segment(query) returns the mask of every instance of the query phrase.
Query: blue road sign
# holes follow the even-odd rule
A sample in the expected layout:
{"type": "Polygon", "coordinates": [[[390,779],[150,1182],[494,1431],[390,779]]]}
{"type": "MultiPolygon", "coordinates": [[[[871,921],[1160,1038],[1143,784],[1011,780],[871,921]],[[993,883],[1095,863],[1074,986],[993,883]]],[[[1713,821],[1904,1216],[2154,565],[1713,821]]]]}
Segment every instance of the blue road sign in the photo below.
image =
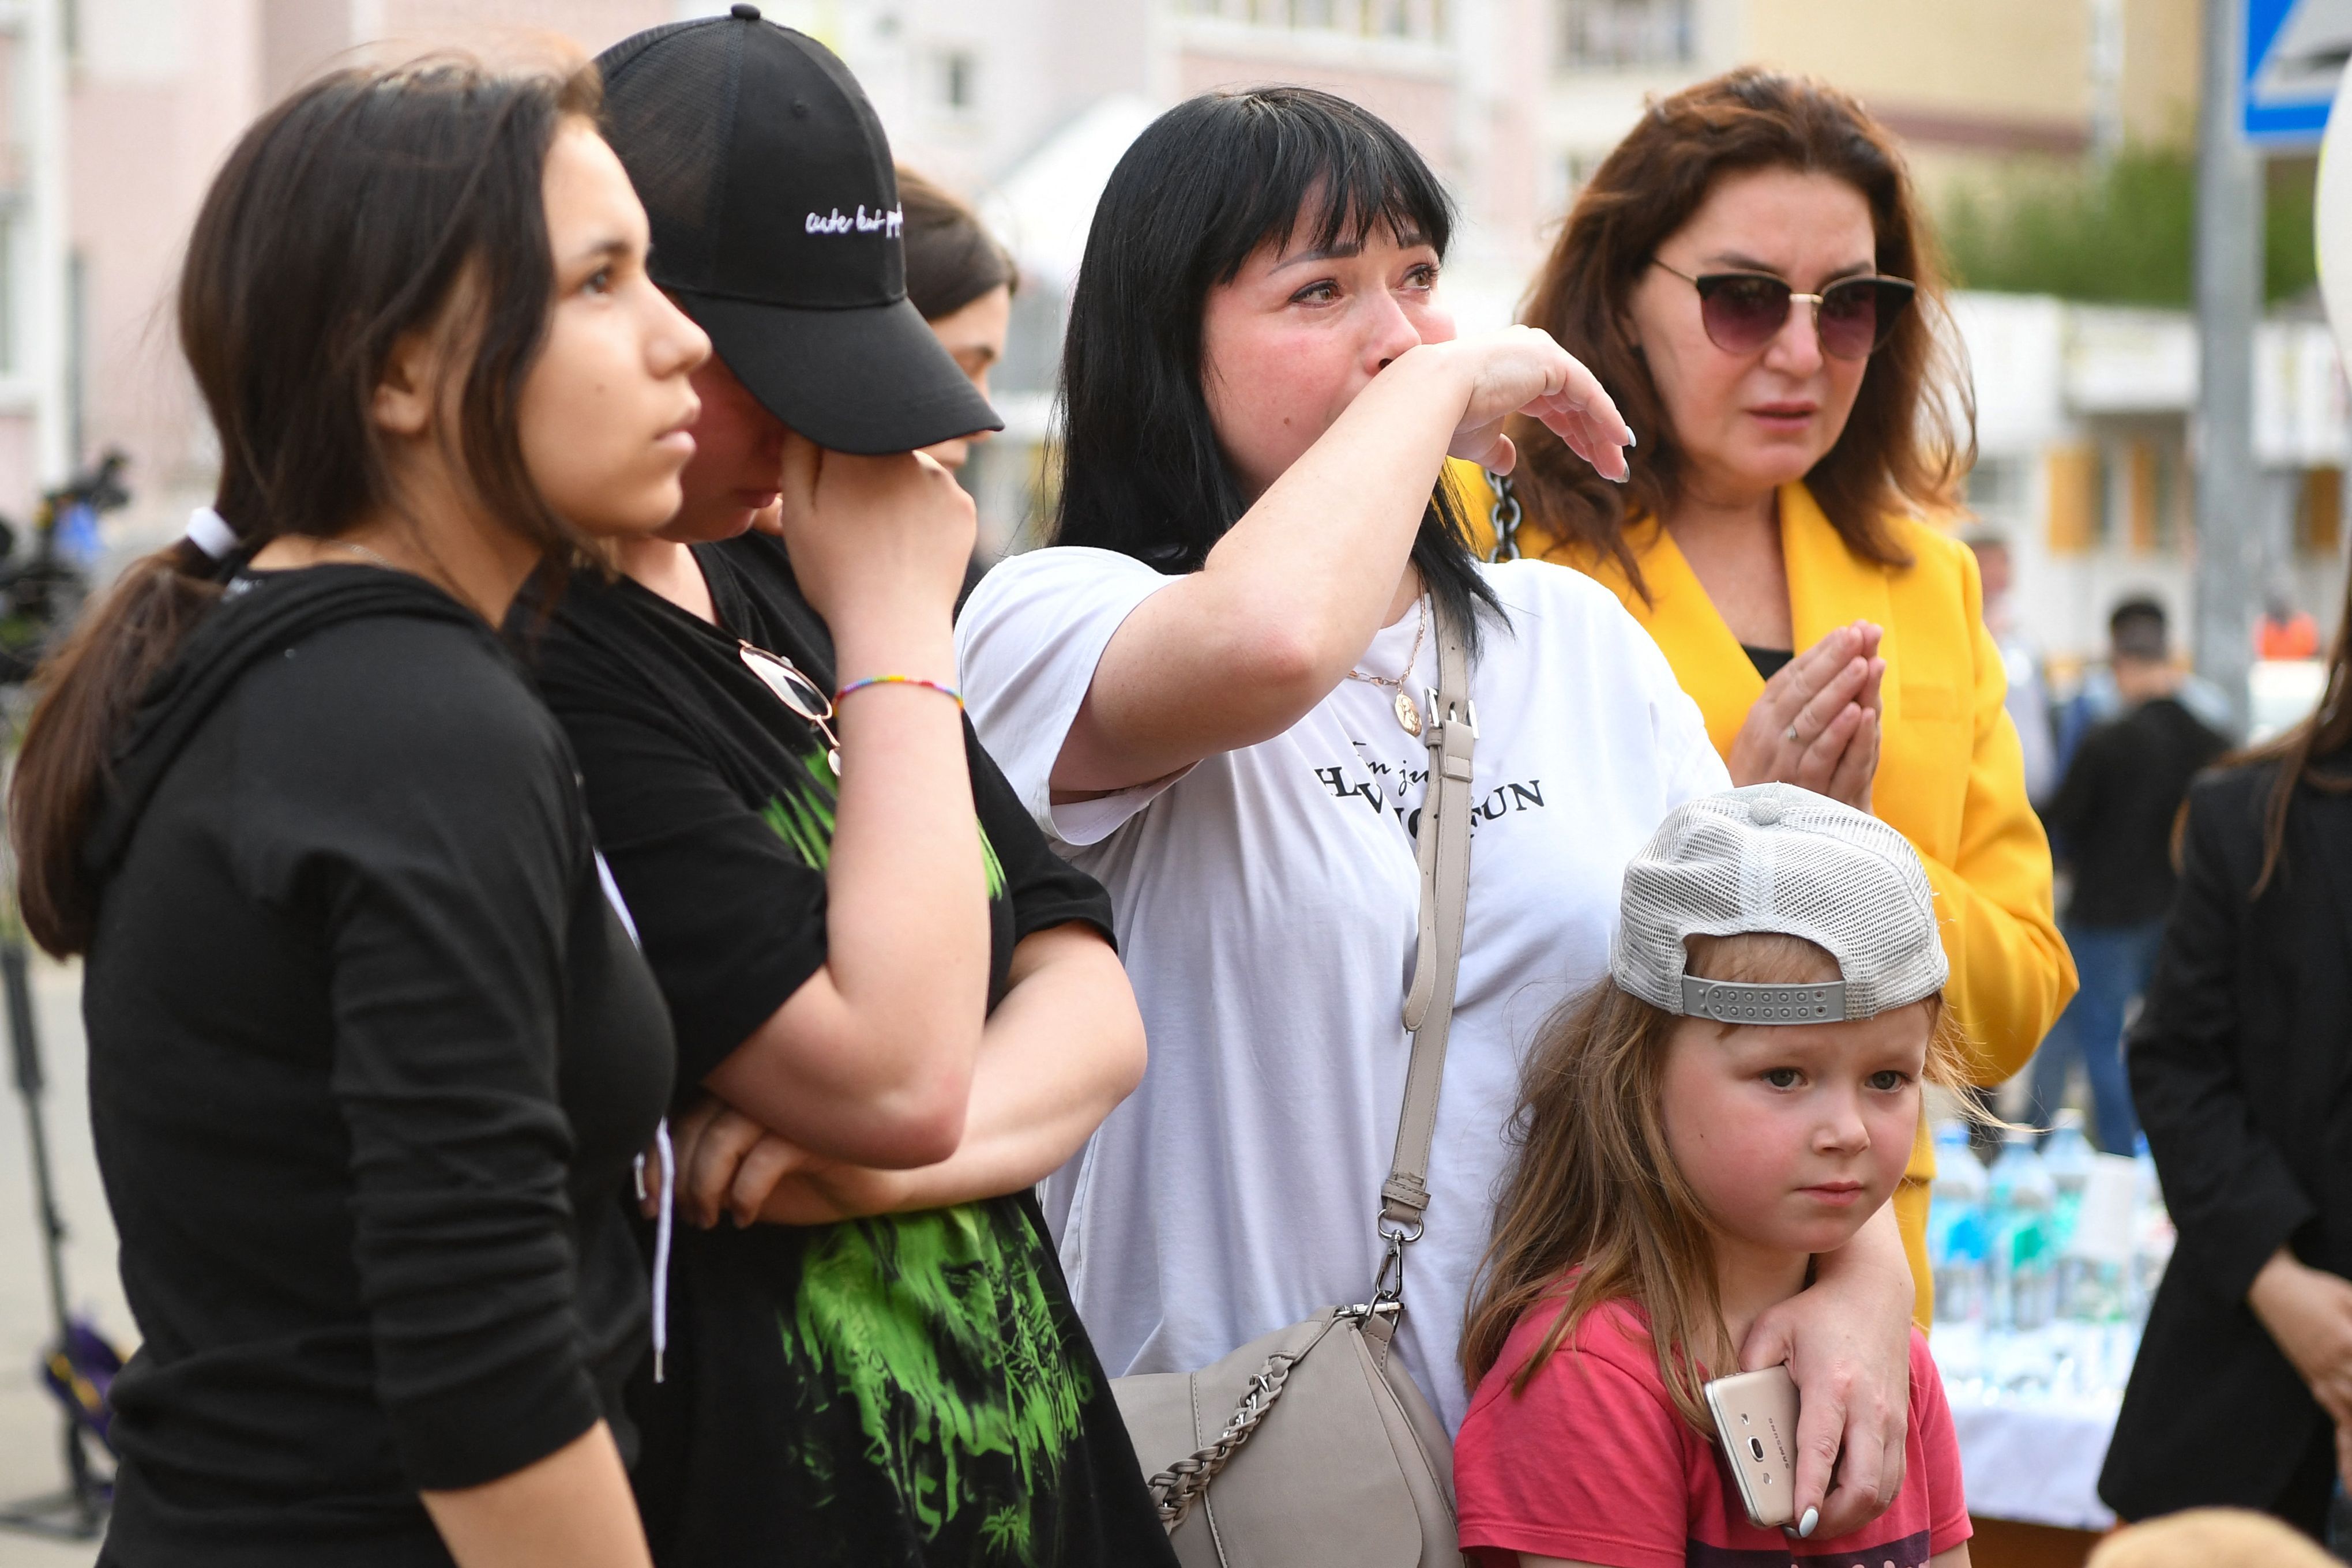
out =
{"type": "Polygon", "coordinates": [[[2248,141],[2270,148],[2315,147],[2326,127],[2330,106],[2352,44],[2352,0],[2242,0],[2245,27],[2242,82],[2242,125],[2248,141]]]}

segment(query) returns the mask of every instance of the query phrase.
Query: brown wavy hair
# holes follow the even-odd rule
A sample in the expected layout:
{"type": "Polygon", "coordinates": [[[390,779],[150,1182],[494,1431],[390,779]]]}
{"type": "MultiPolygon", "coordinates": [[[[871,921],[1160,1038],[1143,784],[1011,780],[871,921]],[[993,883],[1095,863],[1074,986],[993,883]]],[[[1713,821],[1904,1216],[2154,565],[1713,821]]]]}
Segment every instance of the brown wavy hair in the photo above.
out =
{"type": "Polygon", "coordinates": [[[1872,212],[1878,272],[1914,281],[1918,294],[1869,361],[1851,414],[1837,442],[1805,476],[1812,494],[1851,551],[1883,565],[1910,564],[1888,523],[1892,515],[1950,507],[1975,452],[1973,396],[1956,336],[1946,329],[1940,265],[1903,159],[1885,130],[1849,95],[1810,78],[1745,67],[1654,101],[1584,186],[1528,296],[1521,319],[1548,330],[1609,388],[1640,441],[1630,483],[1612,485],[1522,417],[1510,431],[1522,456],[1512,485],[1531,517],[1595,560],[1612,557],[1648,597],[1623,532],[1631,517],[1664,517],[1679,497],[1685,466],[1644,358],[1625,330],[1629,298],[1659,246],[1688,222],[1725,175],[1777,167],[1829,174],[1854,186],[1872,212]]]}
{"type": "MultiPolygon", "coordinates": [[[[1667,1049],[1680,1019],[1627,993],[1607,977],[1559,1009],[1542,1029],[1523,1069],[1518,1106],[1507,1134],[1512,1148],[1490,1242],[1474,1285],[1460,1352],[1466,1381],[1473,1388],[1496,1364],[1514,1327],[1525,1313],[1560,1303],[1556,1319],[1534,1352],[1512,1375],[1511,1390],[1519,1393],[1595,1308],[1627,1299],[1645,1315],[1664,1384],[1679,1412],[1703,1435],[1714,1433],[1702,1392],[1705,1380],[1735,1368],[1738,1358],[1724,1326],[1706,1207],[1675,1163],[1665,1130],[1661,1092],[1667,1049]]],[[[1834,957],[1810,940],[1777,932],[1690,937],[1689,974],[1738,984],[1819,983],[1839,975],[1834,957]]],[[[1958,1092],[1965,1081],[1959,1031],[1940,993],[1927,999],[1931,1031],[1922,1081],[1958,1092]]]]}

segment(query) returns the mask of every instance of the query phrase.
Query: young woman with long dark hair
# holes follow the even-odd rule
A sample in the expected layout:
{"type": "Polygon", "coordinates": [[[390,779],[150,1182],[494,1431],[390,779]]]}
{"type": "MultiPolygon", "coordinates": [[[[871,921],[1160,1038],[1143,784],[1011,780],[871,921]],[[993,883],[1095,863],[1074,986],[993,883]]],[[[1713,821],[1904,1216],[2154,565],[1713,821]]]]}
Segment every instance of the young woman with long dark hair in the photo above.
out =
{"type": "Polygon", "coordinates": [[[2316,1538],[2328,1527],[2334,1487],[2352,1468],[2352,1168],[2344,1156],[2352,1113],[2343,1092],[2352,1027],[2352,967],[2347,964],[2352,892],[2352,612],[2338,622],[2324,695],[2315,713],[2274,740],[2227,759],[2191,786],[2174,833],[2179,879],[2142,1010],[2128,1034],[2126,1061],[2133,1096],[2179,1239],[2153,1306],[2100,1479],[2100,1495],[2127,1521],[2207,1503],[2268,1511],[2316,1538]]]}
{"type": "MultiPolygon", "coordinates": [[[[1588,360],[1620,394],[1642,442],[1642,466],[1627,487],[1601,485],[1542,447],[1509,483],[1520,510],[1516,553],[1578,567],[1609,587],[1659,643],[1737,782],[1790,781],[1875,813],[1911,839],[1937,887],[1953,971],[1948,995],[1979,1083],[1998,1083],[2026,1062],[2075,988],[2074,968],[2054,922],[2048,839],[2026,796],[2021,745],[2003,707],[2006,672],[1987,629],[1974,555],[1927,518],[1952,511],[1974,444],[1967,378],[1937,326],[1941,296],[1932,241],[1895,141],[1847,94],[1799,78],[1746,68],[1655,102],[1587,183],[1534,286],[1524,317],[1588,360]]],[[[1911,1257],[1922,1323],[1932,1311],[1924,1237],[1934,1156],[1923,1126],[1895,1208],[1911,1257]]]]}
{"type": "Polygon", "coordinates": [[[182,273],[179,332],[224,454],[217,498],[182,541],[131,566],[45,674],[10,802],[26,923],[50,952],[83,955],[93,1124],[142,1348],[112,1387],[121,1464],[108,1563],[645,1564],[648,1554],[628,1493],[618,1389],[646,1345],[646,1284],[623,1206],[630,1163],[653,1135],[671,1082],[668,1021],[594,856],[568,747],[492,632],[526,574],[660,526],[677,507],[707,339],[646,278],[646,217],[594,123],[595,77],[502,78],[455,62],[323,78],[250,128],[206,195],[182,273]]]}
{"type": "MultiPolygon", "coordinates": [[[[1170,110],[1125,154],[1098,206],[1071,310],[1055,547],[1008,559],[976,590],[959,622],[959,652],[980,732],[1042,827],[1112,891],[1121,944],[1155,1052],[1141,1087],[1046,1189],[1077,1303],[1108,1363],[1122,1373],[1195,1368],[1328,1304],[1366,1300],[1385,1252],[1376,1227],[1409,1058],[1402,1010],[1421,903],[1413,840],[1426,788],[1423,694],[1437,685],[1433,610],[1475,635],[1476,823],[1458,991],[1437,1118],[1425,1234],[1411,1247],[1404,1362],[1451,1426],[1467,1402],[1455,1355],[1463,1303],[1486,1237],[1521,1043],[1550,1001],[1601,974],[1625,860],[1672,807],[1726,781],[1695,712],[1641,629],[1587,579],[1539,564],[1480,566],[1440,475],[1448,455],[1510,466],[1503,420],[1525,410],[1528,444],[1562,441],[1606,478],[1624,478],[1629,433],[1594,377],[1540,330],[1456,341],[1436,286],[1454,214],[1433,172],[1391,127],[1328,94],[1286,88],[1208,95],[1170,110]]],[[[1849,1455],[1832,1519],[1876,1512],[1900,1468],[1909,1291],[1890,1224],[1822,1265],[1822,1284],[1781,1307],[1748,1348],[1772,1361],[1793,1350],[1818,1454],[1802,1479],[1821,1504],[1841,1429],[1849,1455]]]]}

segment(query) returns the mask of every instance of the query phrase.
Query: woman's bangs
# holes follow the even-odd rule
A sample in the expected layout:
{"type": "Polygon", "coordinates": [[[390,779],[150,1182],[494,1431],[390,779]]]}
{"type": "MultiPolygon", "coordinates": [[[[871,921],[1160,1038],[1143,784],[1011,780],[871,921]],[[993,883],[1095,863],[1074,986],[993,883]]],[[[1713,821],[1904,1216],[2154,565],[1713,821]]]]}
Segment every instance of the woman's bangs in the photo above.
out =
{"type": "Polygon", "coordinates": [[[1229,282],[1250,256],[1266,245],[1286,246],[1305,228],[1313,248],[1323,251],[1359,249],[1378,227],[1386,227],[1400,244],[1427,243],[1443,256],[1450,241],[1454,204],[1427,165],[1392,130],[1369,117],[1342,119],[1330,114],[1284,113],[1260,99],[1255,140],[1259,156],[1252,160],[1262,171],[1219,226],[1216,277],[1229,282]]]}

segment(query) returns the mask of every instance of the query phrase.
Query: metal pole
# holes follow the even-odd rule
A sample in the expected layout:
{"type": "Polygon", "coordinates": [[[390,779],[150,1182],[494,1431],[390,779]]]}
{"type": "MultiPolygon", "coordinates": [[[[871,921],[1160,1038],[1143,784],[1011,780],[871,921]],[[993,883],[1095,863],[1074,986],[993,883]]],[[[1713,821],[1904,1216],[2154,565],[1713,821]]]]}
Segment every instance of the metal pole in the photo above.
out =
{"type": "Polygon", "coordinates": [[[2245,0],[2204,0],[2194,267],[2200,380],[2193,430],[2196,549],[2192,649],[2197,671],[2226,693],[2239,734],[2245,730],[2260,535],[2258,472],[2252,449],[2253,338],[2261,295],[2263,200],[2261,160],[2242,136],[2239,120],[2245,0]]]}
{"type": "Polygon", "coordinates": [[[41,1100],[46,1088],[29,982],[27,948],[21,937],[0,934],[0,1000],[4,1000],[16,1083],[23,1101],[36,1186],[35,1198],[44,1247],[53,1322],[61,1343],[67,1333],[68,1317],[61,1248],[67,1233],[56,1198],[41,1100]]]}

